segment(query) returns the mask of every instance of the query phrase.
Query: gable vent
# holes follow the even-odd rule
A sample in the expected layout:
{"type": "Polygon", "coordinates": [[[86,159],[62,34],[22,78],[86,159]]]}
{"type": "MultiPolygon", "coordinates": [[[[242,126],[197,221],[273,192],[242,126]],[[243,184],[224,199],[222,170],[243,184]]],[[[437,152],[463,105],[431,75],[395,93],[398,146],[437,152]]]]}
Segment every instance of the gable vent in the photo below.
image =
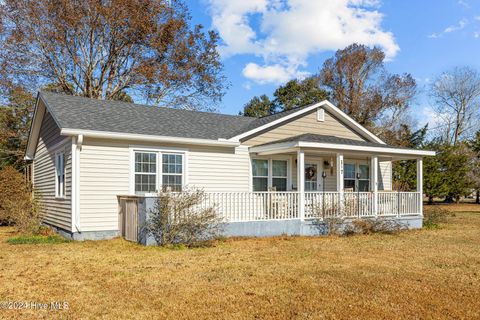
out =
{"type": "Polygon", "coordinates": [[[318,108],[317,111],[317,121],[322,122],[323,122],[325,117],[325,113],[323,108],[318,108]]]}

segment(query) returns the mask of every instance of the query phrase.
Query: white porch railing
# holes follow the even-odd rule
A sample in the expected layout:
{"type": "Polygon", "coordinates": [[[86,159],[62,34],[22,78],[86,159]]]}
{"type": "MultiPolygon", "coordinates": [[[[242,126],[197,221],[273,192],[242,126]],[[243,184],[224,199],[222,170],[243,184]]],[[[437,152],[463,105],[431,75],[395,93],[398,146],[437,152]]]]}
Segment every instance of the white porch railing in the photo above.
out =
{"type": "Polygon", "coordinates": [[[206,192],[203,206],[215,206],[219,215],[229,222],[247,221],[270,220],[295,219],[299,217],[298,206],[299,208],[299,197],[297,192],[206,192]]]}
{"type": "Polygon", "coordinates": [[[298,192],[206,192],[203,206],[215,206],[220,216],[229,222],[255,221],[270,220],[299,219],[303,217],[307,219],[336,217],[359,218],[381,216],[393,216],[420,215],[422,203],[420,193],[416,192],[378,192],[377,215],[374,211],[374,194],[370,192],[344,192],[342,200],[340,192],[304,192],[305,210],[303,215],[299,212],[300,197],[298,192]]]}

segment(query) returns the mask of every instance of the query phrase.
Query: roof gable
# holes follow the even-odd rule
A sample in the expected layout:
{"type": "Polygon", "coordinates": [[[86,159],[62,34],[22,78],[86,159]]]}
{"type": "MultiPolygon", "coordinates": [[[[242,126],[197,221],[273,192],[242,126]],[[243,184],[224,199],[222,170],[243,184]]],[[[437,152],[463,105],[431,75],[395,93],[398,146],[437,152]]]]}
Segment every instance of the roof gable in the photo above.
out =
{"type": "Polygon", "coordinates": [[[336,136],[338,137],[361,141],[367,140],[361,135],[353,130],[339,119],[320,107],[324,111],[323,120],[319,121],[317,118],[317,109],[311,110],[308,112],[300,114],[290,119],[255,133],[240,140],[243,144],[250,145],[257,145],[267,143],[273,141],[303,134],[312,134],[336,136]]]}
{"type": "Polygon", "coordinates": [[[298,117],[302,115],[313,111],[322,108],[341,123],[368,141],[385,144],[381,139],[369,131],[338,108],[325,99],[324,101],[307,106],[290,110],[285,112],[266,117],[260,118],[250,124],[247,128],[248,129],[229,139],[232,140],[236,140],[243,141],[258,134],[274,129],[280,125],[298,117]]]}

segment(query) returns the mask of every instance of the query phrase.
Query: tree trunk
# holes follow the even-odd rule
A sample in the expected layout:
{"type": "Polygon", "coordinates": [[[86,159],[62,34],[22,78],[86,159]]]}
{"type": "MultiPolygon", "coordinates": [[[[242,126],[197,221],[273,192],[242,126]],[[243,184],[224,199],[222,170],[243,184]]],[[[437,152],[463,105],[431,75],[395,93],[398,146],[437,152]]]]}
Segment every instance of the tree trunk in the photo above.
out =
{"type": "Polygon", "coordinates": [[[454,201],[454,200],[452,195],[447,195],[444,200],[445,203],[453,203],[454,201]]]}
{"type": "Polygon", "coordinates": [[[476,204],[480,204],[480,189],[477,189],[476,192],[476,204]]]}
{"type": "Polygon", "coordinates": [[[433,196],[428,196],[428,204],[431,205],[433,204],[433,196]]]}

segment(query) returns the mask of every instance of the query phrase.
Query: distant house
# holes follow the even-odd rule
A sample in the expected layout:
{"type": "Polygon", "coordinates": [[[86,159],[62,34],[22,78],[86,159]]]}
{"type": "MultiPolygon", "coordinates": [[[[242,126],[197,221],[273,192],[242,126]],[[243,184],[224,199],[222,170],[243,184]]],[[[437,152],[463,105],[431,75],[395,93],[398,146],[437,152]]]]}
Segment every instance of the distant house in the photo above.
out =
{"type": "Polygon", "coordinates": [[[38,96],[25,158],[33,161],[33,183],[43,203],[44,222],[55,227],[66,236],[76,239],[96,239],[111,238],[124,232],[119,212],[119,196],[131,196],[135,199],[152,196],[159,190],[164,189],[180,192],[188,186],[205,189],[209,204],[215,204],[228,225],[228,233],[234,235],[309,234],[308,219],[339,215],[346,218],[365,217],[384,217],[404,220],[412,227],[420,227],[422,220],[422,157],[435,154],[430,151],[405,149],[388,145],[329,102],[325,101],[261,118],[256,118],[147,106],[115,101],[106,101],[42,92],[38,96]],[[410,192],[392,192],[392,161],[411,159],[417,160],[417,189],[410,192]]]}

